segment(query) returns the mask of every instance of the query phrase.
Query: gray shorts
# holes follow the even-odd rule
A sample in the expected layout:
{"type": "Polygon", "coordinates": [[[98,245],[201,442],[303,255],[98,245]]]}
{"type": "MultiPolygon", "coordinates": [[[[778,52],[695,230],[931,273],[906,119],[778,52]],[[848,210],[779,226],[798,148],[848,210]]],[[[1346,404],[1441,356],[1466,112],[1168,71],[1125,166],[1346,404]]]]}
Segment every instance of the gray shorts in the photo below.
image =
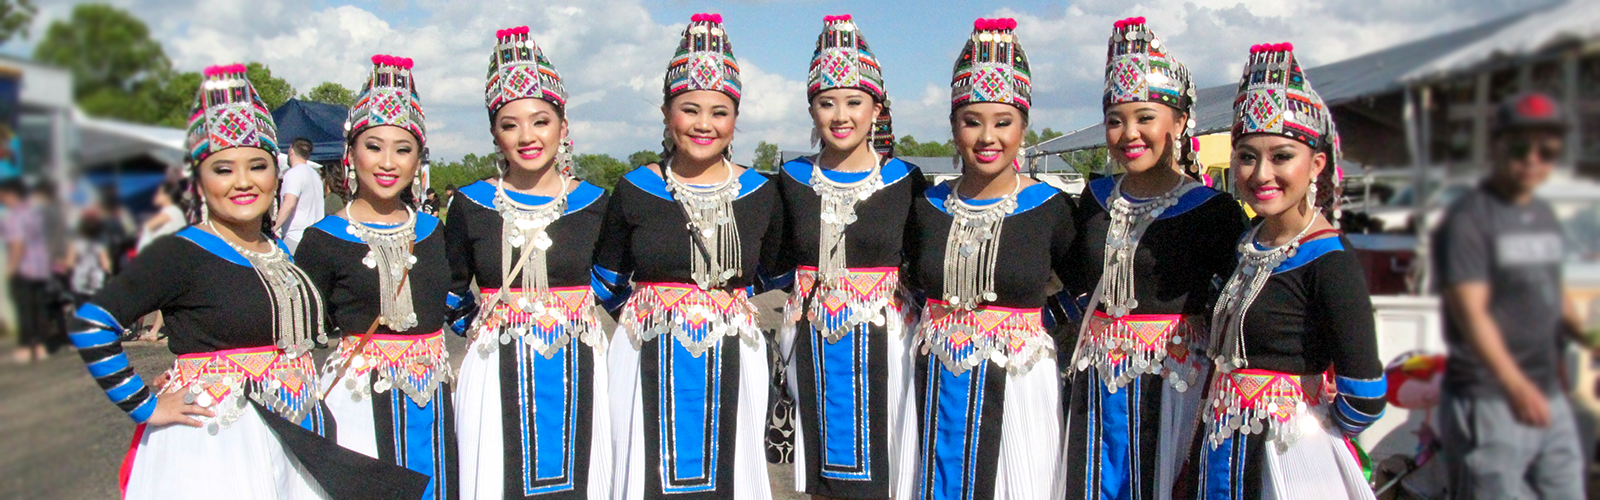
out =
{"type": "Polygon", "coordinates": [[[1551,426],[1543,429],[1525,425],[1517,421],[1506,399],[1455,394],[1445,391],[1439,416],[1442,459],[1449,472],[1451,499],[1524,499],[1579,500],[1584,498],[1584,462],[1573,412],[1565,395],[1549,395],[1551,426]]]}

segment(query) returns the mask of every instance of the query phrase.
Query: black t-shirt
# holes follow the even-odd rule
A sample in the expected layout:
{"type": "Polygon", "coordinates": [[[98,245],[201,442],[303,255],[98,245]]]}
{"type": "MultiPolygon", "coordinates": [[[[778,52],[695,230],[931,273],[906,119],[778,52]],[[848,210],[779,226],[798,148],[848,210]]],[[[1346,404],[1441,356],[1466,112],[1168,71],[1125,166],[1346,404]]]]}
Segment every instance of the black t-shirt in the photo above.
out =
{"type": "MultiPolygon", "coordinates": [[[[1520,205],[1500,197],[1484,186],[1463,195],[1448,210],[1433,242],[1440,288],[1480,281],[1490,286],[1489,311],[1500,331],[1507,350],[1528,378],[1549,393],[1559,391],[1558,365],[1560,340],[1559,327],[1562,314],[1561,267],[1564,243],[1562,229],[1550,205],[1539,199],[1520,205]]],[[[1446,340],[1451,350],[1444,382],[1446,388],[1488,395],[1502,394],[1500,386],[1466,338],[1464,328],[1446,311],[1444,318],[1446,340]]]]}

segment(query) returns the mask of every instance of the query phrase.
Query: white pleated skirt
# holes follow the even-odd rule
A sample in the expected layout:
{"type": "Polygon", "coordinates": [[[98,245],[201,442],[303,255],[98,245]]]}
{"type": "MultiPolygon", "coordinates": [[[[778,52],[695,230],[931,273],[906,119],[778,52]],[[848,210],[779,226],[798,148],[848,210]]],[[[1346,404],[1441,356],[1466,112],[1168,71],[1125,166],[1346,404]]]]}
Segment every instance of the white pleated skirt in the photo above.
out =
{"type": "MultiPolygon", "coordinates": [[[[889,337],[886,352],[887,392],[883,400],[888,406],[889,421],[887,438],[889,454],[888,473],[891,498],[912,498],[915,485],[918,433],[916,397],[914,387],[916,331],[913,324],[908,324],[901,314],[886,315],[886,321],[900,322],[899,328],[887,328],[889,337]]],[[[794,426],[794,481],[796,492],[807,492],[806,421],[817,417],[797,410],[794,426]]],[[[800,374],[796,359],[805,353],[793,353],[795,328],[785,328],[780,332],[779,348],[789,354],[786,375],[790,396],[799,402],[801,377],[808,377],[813,374],[800,374]]],[[[858,330],[851,335],[858,335],[864,330],[858,330]]]]}
{"type": "MultiPolygon", "coordinates": [[[[657,460],[661,458],[660,450],[645,450],[645,408],[640,377],[641,368],[640,351],[633,346],[630,333],[619,327],[611,339],[607,352],[610,372],[612,441],[616,459],[612,499],[639,500],[645,497],[646,459],[657,460]]],[[[766,341],[750,343],[737,336],[728,336],[720,340],[723,349],[738,349],[740,359],[737,401],[735,412],[734,448],[731,496],[718,496],[743,500],[768,500],[772,498],[764,447],[767,424],[769,377],[766,341]]],[[[669,334],[645,342],[677,342],[669,334]]]]}
{"type": "Polygon", "coordinates": [[[1311,408],[1305,418],[1300,419],[1303,426],[1300,438],[1291,446],[1280,452],[1276,446],[1267,445],[1265,454],[1266,472],[1263,476],[1263,499],[1300,500],[1374,500],[1375,496],[1353,452],[1335,425],[1329,420],[1325,405],[1311,408]]]}
{"type": "MultiPolygon", "coordinates": [[[[460,499],[465,500],[503,498],[505,489],[505,473],[502,383],[500,351],[491,351],[486,358],[480,354],[480,343],[499,341],[492,336],[481,336],[469,346],[456,378],[455,409],[457,438],[459,454],[460,499]]],[[[588,349],[594,367],[589,392],[593,395],[586,498],[602,499],[612,497],[613,448],[608,374],[605,356],[600,349],[588,349]]],[[[514,343],[500,346],[495,349],[515,349],[520,344],[514,343]]],[[[582,344],[574,338],[567,348],[576,348],[582,344]]]]}
{"type": "MultiPolygon", "coordinates": [[[[146,426],[132,458],[132,463],[124,498],[132,500],[214,500],[220,498],[248,500],[310,500],[327,498],[325,494],[297,459],[287,452],[276,436],[256,412],[247,408],[236,421],[212,435],[206,429],[177,425],[158,427],[146,426]]],[[[198,418],[204,424],[211,419],[198,418]]]]}

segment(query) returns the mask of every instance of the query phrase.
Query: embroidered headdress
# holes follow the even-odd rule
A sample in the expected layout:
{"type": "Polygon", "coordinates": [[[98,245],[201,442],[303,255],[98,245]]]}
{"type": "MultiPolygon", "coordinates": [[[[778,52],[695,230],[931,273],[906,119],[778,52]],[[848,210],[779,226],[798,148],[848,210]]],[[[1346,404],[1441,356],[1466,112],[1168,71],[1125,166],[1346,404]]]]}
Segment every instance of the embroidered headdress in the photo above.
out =
{"type": "Polygon", "coordinates": [[[543,53],[541,49],[529,35],[529,27],[515,27],[496,31],[497,42],[489,64],[485,100],[491,119],[500,108],[512,101],[525,98],[542,99],[552,104],[559,110],[563,110],[567,101],[567,95],[560,75],[543,53]]]}
{"type": "Polygon", "coordinates": [[[1336,157],[1338,153],[1338,136],[1329,109],[1304,74],[1293,53],[1292,43],[1252,45],[1248,62],[1245,67],[1233,109],[1232,141],[1236,141],[1245,135],[1265,133],[1285,136],[1307,144],[1314,150],[1331,152],[1336,157]]]}
{"type": "Polygon", "coordinates": [[[347,140],[352,141],[366,129],[377,126],[392,125],[409,131],[416,137],[420,145],[426,145],[425,118],[412,74],[413,60],[387,55],[374,55],[371,59],[373,67],[367,80],[349,112],[345,126],[347,140]]]}
{"type": "Polygon", "coordinates": [[[695,14],[684,31],[680,45],[668,66],[664,83],[664,102],[684,93],[702,90],[722,92],[730,96],[737,106],[742,94],[738,64],[722,24],[722,16],[718,14],[695,14]]]}
{"type": "Polygon", "coordinates": [[[242,64],[206,67],[188,124],[186,141],[187,159],[197,165],[210,155],[222,150],[235,147],[257,147],[275,155],[279,152],[274,120],[267,106],[246,76],[246,66],[242,64]]]}
{"type": "Polygon", "coordinates": [[[1197,150],[1193,135],[1195,124],[1195,91],[1188,69],[1167,52],[1168,48],[1147,26],[1144,17],[1132,17],[1115,22],[1109,42],[1103,101],[1103,110],[1115,105],[1134,102],[1154,102],[1164,104],[1189,117],[1183,134],[1177,139],[1179,147],[1175,152],[1179,164],[1189,167],[1193,165],[1197,156],[1197,150]]]}
{"type": "Polygon", "coordinates": [[[1031,107],[1031,77],[1027,57],[1015,33],[1016,21],[1012,19],[977,19],[974,24],[974,30],[954,67],[952,85],[952,109],[974,103],[991,102],[1008,104],[1018,107],[1026,114],[1031,107]]]}
{"type": "Polygon", "coordinates": [[[850,15],[825,16],[824,29],[819,36],[809,72],[807,96],[808,100],[825,91],[840,88],[854,88],[866,92],[879,102],[884,102],[886,95],[879,63],[850,15]]]}

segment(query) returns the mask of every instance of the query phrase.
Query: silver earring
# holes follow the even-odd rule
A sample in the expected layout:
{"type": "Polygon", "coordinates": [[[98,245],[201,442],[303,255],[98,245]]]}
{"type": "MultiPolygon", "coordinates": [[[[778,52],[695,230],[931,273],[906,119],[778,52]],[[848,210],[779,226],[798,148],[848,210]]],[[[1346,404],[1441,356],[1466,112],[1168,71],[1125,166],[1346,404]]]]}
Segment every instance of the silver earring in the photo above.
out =
{"type": "Polygon", "coordinates": [[[572,176],[574,166],[573,151],[573,142],[569,139],[563,139],[558,150],[558,160],[561,173],[569,177],[572,176]]]}
{"type": "Polygon", "coordinates": [[[724,159],[731,160],[732,155],[733,143],[731,139],[727,146],[723,152],[724,159]]]}
{"type": "Polygon", "coordinates": [[[358,185],[354,165],[347,162],[345,170],[346,183],[350,196],[354,198],[358,189],[358,185]]]}
{"type": "Polygon", "coordinates": [[[199,198],[201,221],[203,223],[209,223],[209,209],[208,204],[204,196],[202,195],[197,198],[199,198]]]}
{"type": "Polygon", "coordinates": [[[1308,207],[1308,210],[1314,212],[1316,208],[1316,200],[1318,188],[1314,179],[1308,187],[1306,199],[1308,207]]]}
{"type": "Polygon", "coordinates": [[[676,146],[671,133],[670,129],[663,128],[663,150],[669,154],[674,151],[676,146]]]}
{"type": "Polygon", "coordinates": [[[818,128],[814,125],[811,131],[810,142],[812,148],[817,148],[821,141],[821,136],[818,128]]]}

